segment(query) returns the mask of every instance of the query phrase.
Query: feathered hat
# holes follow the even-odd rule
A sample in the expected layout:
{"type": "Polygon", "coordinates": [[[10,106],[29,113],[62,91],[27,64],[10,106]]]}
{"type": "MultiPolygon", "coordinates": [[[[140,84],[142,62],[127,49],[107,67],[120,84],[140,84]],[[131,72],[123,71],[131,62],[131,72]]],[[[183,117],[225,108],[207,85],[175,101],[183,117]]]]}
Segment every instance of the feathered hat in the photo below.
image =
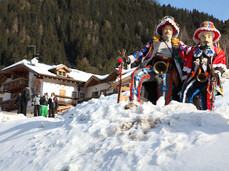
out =
{"type": "Polygon", "coordinates": [[[219,31],[215,28],[214,23],[210,21],[203,21],[205,22],[201,23],[200,28],[198,28],[195,32],[193,36],[193,39],[195,43],[199,43],[200,41],[200,33],[204,31],[209,31],[213,33],[213,41],[214,43],[218,41],[221,35],[219,31]]]}
{"type": "Polygon", "coordinates": [[[171,25],[173,28],[173,36],[171,37],[177,37],[179,34],[179,27],[177,23],[175,21],[173,17],[169,16],[166,16],[161,19],[159,24],[157,25],[156,32],[157,35],[162,36],[162,28],[166,25],[171,25]]]}

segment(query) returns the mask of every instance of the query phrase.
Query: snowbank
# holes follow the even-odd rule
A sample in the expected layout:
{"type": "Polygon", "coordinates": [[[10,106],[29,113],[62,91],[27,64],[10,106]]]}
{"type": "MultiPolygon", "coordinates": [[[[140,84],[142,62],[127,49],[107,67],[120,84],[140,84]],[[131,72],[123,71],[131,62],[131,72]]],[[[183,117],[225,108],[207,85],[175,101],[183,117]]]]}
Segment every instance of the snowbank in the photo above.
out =
{"type": "Polygon", "coordinates": [[[226,80],[224,84],[225,93],[223,98],[218,96],[215,111],[198,111],[193,105],[175,102],[171,102],[170,105],[165,106],[159,101],[157,105],[149,103],[145,103],[140,107],[129,110],[124,110],[125,102],[117,104],[117,95],[114,95],[106,97],[102,96],[98,99],[93,99],[69,110],[64,116],[58,116],[54,119],[41,117],[33,118],[29,118],[17,116],[15,118],[1,119],[9,117],[0,114],[1,121],[0,126],[0,170],[69,170],[73,171],[84,170],[88,171],[97,170],[121,170],[130,171],[137,170],[141,171],[156,170],[198,170],[229,170],[229,148],[228,144],[229,140],[229,127],[228,123],[229,115],[229,106],[227,100],[229,93],[229,82],[226,80]]]}
{"type": "Polygon", "coordinates": [[[9,120],[18,120],[26,118],[23,114],[15,115],[11,115],[6,113],[0,112],[0,122],[8,121],[9,120]]]}

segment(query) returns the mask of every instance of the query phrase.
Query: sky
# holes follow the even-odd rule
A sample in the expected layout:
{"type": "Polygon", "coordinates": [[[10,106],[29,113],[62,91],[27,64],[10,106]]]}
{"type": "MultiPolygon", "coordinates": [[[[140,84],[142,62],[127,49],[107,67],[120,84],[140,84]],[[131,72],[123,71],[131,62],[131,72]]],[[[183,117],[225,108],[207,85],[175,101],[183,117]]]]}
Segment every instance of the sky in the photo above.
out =
{"type": "Polygon", "coordinates": [[[229,1],[227,0],[157,0],[158,3],[162,5],[164,4],[166,5],[170,4],[173,7],[187,9],[193,11],[191,10],[196,9],[200,12],[209,13],[207,14],[212,15],[216,18],[222,21],[225,21],[229,19],[229,1]]]}
{"type": "Polygon", "coordinates": [[[117,171],[121,170],[130,171],[166,171],[164,170],[175,171],[181,170],[190,171],[229,171],[229,103],[228,98],[229,94],[229,72],[227,72],[228,79],[224,78],[222,80],[224,91],[224,97],[217,96],[214,111],[199,111],[191,104],[177,102],[173,101],[168,105],[164,106],[164,99],[160,98],[155,106],[148,101],[137,108],[126,110],[123,107],[129,102],[125,101],[117,103],[117,94],[109,96],[102,96],[97,99],[92,99],[68,110],[64,115],[57,115],[53,118],[38,117],[28,118],[21,114],[10,115],[0,111],[0,170],[9,171],[38,171],[42,170],[75,171],[117,171]]]}

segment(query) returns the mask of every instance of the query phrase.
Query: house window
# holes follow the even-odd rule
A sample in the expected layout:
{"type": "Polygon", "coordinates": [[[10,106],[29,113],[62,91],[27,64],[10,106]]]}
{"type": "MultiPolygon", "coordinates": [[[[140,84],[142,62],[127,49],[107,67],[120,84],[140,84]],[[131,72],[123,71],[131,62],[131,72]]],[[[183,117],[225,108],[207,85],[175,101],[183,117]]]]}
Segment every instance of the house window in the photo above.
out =
{"type": "Polygon", "coordinates": [[[64,75],[62,76],[66,76],[66,73],[65,72],[61,73],[64,75]]]}
{"type": "Polygon", "coordinates": [[[80,93],[80,97],[78,98],[82,99],[85,99],[85,93],[80,93]]]}
{"type": "Polygon", "coordinates": [[[77,92],[73,91],[72,93],[72,97],[75,98],[77,98],[77,92]]]}
{"type": "Polygon", "coordinates": [[[61,77],[62,73],[60,70],[58,75],[60,75],[61,77]]]}
{"type": "Polygon", "coordinates": [[[98,97],[99,96],[99,92],[97,91],[93,92],[92,93],[92,97],[98,97]]]}

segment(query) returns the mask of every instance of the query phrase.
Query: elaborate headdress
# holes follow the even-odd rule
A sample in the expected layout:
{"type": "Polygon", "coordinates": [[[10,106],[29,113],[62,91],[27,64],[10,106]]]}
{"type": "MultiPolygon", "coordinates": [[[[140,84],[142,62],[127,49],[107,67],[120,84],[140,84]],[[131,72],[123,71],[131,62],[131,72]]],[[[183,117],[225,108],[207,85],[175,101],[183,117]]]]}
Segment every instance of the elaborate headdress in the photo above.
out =
{"type": "Polygon", "coordinates": [[[161,22],[157,25],[156,32],[157,35],[162,36],[162,28],[166,25],[171,25],[173,28],[173,33],[172,37],[177,37],[179,34],[179,27],[177,23],[175,21],[173,17],[169,16],[167,16],[163,17],[160,21],[161,22]]]}
{"type": "Polygon", "coordinates": [[[205,22],[201,23],[200,28],[198,28],[195,32],[193,36],[193,39],[195,43],[199,43],[200,41],[200,33],[204,31],[209,31],[213,33],[213,41],[214,43],[218,41],[221,35],[219,31],[215,28],[214,23],[210,21],[203,21],[205,22]]]}

